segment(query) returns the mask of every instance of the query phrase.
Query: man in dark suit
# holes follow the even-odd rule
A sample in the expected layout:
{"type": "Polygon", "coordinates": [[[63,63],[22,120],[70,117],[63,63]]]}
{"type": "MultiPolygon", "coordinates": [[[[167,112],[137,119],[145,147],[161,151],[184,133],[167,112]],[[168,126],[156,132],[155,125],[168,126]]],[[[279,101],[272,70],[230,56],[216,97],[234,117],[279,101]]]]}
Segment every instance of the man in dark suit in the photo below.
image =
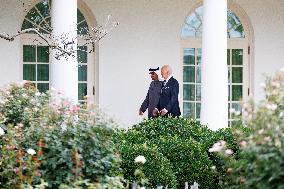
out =
{"type": "Polygon", "coordinates": [[[181,115],[178,98],[179,89],[179,85],[178,81],[174,78],[172,76],[172,70],[170,66],[168,65],[164,65],[161,69],[161,74],[164,80],[163,85],[161,92],[158,106],[154,109],[153,114],[153,115],[157,115],[159,114],[162,116],[166,116],[170,115],[176,117],[180,116],[181,115]]]}
{"type": "Polygon", "coordinates": [[[148,110],[148,118],[152,118],[156,116],[153,115],[153,111],[156,106],[157,108],[157,106],[159,102],[160,94],[162,86],[162,82],[160,81],[159,80],[158,74],[157,72],[159,71],[159,67],[155,69],[151,69],[150,67],[149,72],[150,72],[152,81],[148,90],[148,92],[145,99],[142,104],[139,110],[139,115],[143,115],[147,108],[148,110]]]}

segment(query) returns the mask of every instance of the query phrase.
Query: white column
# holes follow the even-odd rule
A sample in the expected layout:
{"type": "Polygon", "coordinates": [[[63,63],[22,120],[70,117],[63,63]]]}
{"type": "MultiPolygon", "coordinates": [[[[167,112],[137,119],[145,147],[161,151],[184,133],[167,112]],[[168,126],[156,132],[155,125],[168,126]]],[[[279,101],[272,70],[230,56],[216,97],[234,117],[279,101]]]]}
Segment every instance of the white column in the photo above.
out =
{"type": "MultiPolygon", "coordinates": [[[[52,50],[52,61],[50,66],[51,70],[50,75],[51,86],[57,90],[63,91],[64,95],[69,98],[75,102],[79,101],[78,100],[78,77],[77,54],[76,50],[71,56],[60,57],[60,59],[56,59],[56,54],[55,56],[57,50],[52,50]]],[[[77,26],[77,0],[53,0],[51,10],[51,25],[52,23],[53,34],[59,43],[63,45],[61,37],[66,35],[67,39],[66,42],[69,41],[69,42],[74,41],[74,44],[69,48],[77,49],[77,30],[76,32],[77,26]]]]}
{"type": "Polygon", "coordinates": [[[227,127],[228,123],[228,82],[227,59],[227,0],[204,0],[203,5],[203,22],[202,45],[202,56],[201,75],[202,79],[201,94],[201,124],[208,124],[208,127],[214,130],[221,128],[227,127]]]}

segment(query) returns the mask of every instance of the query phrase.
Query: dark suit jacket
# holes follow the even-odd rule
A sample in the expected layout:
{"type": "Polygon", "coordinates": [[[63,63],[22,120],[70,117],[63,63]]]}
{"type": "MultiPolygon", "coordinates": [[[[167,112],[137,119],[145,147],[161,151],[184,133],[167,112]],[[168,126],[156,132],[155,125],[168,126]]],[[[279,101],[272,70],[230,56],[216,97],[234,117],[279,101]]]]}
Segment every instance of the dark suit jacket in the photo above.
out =
{"type": "Polygon", "coordinates": [[[162,86],[163,85],[161,81],[152,81],[149,88],[147,95],[140,108],[141,111],[144,112],[145,112],[148,107],[148,116],[149,118],[154,117],[153,114],[153,110],[158,106],[160,95],[161,90],[162,86]]]}
{"type": "Polygon", "coordinates": [[[180,116],[181,115],[178,98],[179,88],[179,84],[177,80],[172,77],[168,80],[168,81],[165,86],[162,87],[160,97],[158,109],[159,109],[160,112],[164,107],[167,111],[168,109],[168,115],[176,116],[180,116]]]}

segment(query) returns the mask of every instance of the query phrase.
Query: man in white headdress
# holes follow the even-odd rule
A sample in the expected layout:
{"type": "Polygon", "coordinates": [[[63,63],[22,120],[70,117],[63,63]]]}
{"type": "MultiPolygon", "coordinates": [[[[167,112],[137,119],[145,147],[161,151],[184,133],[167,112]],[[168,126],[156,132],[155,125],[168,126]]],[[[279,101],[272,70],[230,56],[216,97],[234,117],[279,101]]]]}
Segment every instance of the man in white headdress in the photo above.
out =
{"type": "Polygon", "coordinates": [[[139,110],[139,115],[143,115],[146,110],[148,109],[148,118],[154,118],[153,111],[158,105],[161,91],[163,84],[159,79],[158,73],[159,71],[159,67],[155,69],[150,68],[149,70],[149,74],[151,74],[151,77],[152,81],[148,90],[148,92],[145,99],[142,104],[139,110]]]}

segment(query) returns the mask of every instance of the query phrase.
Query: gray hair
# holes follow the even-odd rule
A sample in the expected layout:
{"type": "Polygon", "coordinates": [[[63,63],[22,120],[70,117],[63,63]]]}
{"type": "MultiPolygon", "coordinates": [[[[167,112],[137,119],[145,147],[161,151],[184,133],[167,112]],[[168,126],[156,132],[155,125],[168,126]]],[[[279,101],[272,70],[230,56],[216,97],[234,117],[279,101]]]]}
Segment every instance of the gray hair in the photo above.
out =
{"type": "Polygon", "coordinates": [[[172,73],[172,68],[168,65],[164,65],[164,67],[163,65],[161,69],[166,69],[169,73],[170,76],[172,73]]]}

